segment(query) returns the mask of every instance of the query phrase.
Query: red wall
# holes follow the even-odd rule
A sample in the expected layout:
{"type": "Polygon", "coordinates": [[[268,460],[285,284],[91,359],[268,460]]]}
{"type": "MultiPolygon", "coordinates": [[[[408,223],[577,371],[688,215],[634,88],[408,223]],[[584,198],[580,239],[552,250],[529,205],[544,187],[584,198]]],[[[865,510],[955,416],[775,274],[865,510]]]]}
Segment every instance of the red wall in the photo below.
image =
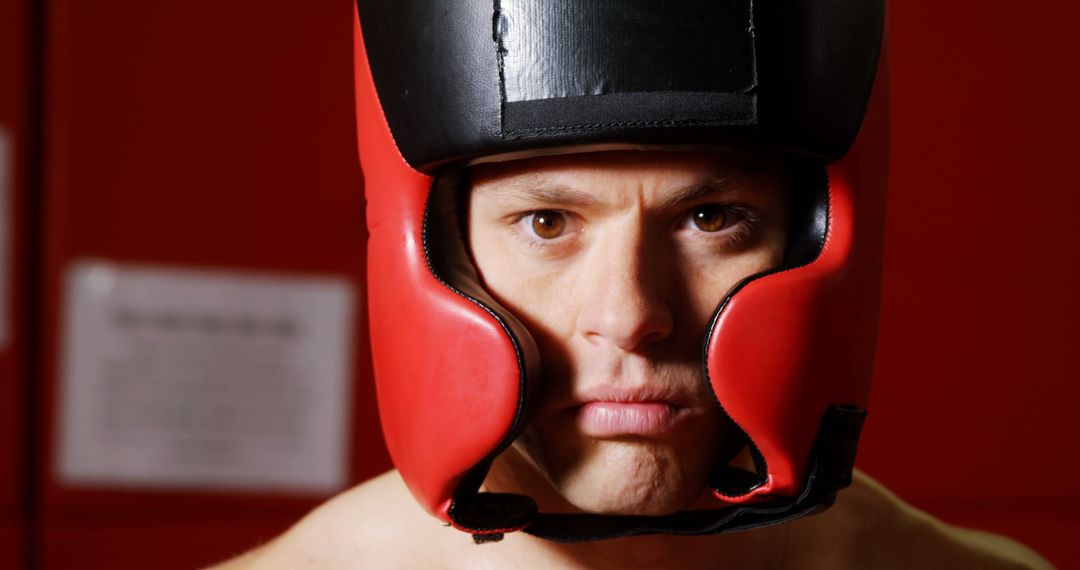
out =
{"type": "MultiPolygon", "coordinates": [[[[48,14],[48,49],[45,214],[46,231],[44,375],[42,497],[46,568],[190,568],[237,554],[279,533],[325,497],[146,491],[63,485],[57,479],[54,458],[63,274],[73,260],[86,257],[128,263],[339,277],[349,281],[359,296],[363,291],[365,223],[352,108],[351,7],[349,0],[310,3],[258,0],[158,2],[131,0],[50,0],[48,14]]],[[[390,467],[378,430],[360,298],[356,304],[351,479],[358,482],[390,467]]]]}
{"type": "Polygon", "coordinates": [[[1042,551],[1062,567],[1080,567],[1080,554],[1073,544],[1080,533],[1080,458],[1075,441],[1080,434],[1080,387],[1076,356],[1080,317],[1080,254],[1075,222],[1079,205],[1076,133],[1080,131],[1080,80],[1076,72],[1075,22],[1080,13],[1076,3],[1040,0],[1018,4],[997,2],[906,0],[890,3],[893,104],[893,144],[882,319],[873,402],[860,458],[862,466],[910,501],[954,522],[1000,530],[1042,551]]]}
{"type": "MultiPolygon", "coordinates": [[[[860,458],[861,466],[909,500],[950,521],[1005,532],[1032,545],[1063,567],[1080,566],[1071,537],[1080,535],[1078,461],[1073,444],[1080,414],[1074,352],[1080,323],[1074,213],[1078,207],[1076,145],[1078,87],[1071,35],[1078,9],[1060,0],[1032,0],[1019,9],[1003,2],[907,0],[890,5],[894,139],[884,298],[874,401],[860,458]]],[[[61,276],[72,259],[91,257],[116,261],[339,276],[363,286],[363,204],[352,121],[350,0],[304,3],[264,0],[162,2],[49,0],[44,195],[45,267],[41,442],[53,442],[58,373],[61,276]]],[[[215,495],[65,487],[54,476],[51,445],[42,451],[40,506],[48,567],[187,568],[221,558],[277,534],[322,497],[215,495]]],[[[362,324],[356,326],[353,480],[363,479],[389,466],[377,427],[362,324]]],[[[0,75],[19,74],[18,30],[8,35],[10,2],[0,11],[0,75]]],[[[0,541],[16,478],[6,458],[0,473],[0,541]]],[[[0,89],[0,122],[16,115],[19,102],[0,89]]],[[[15,356],[0,353],[0,373],[19,375],[15,356]]],[[[0,393],[0,423],[13,418],[8,392],[0,393]]],[[[0,452],[10,453],[18,439],[0,439],[0,452]]]]}

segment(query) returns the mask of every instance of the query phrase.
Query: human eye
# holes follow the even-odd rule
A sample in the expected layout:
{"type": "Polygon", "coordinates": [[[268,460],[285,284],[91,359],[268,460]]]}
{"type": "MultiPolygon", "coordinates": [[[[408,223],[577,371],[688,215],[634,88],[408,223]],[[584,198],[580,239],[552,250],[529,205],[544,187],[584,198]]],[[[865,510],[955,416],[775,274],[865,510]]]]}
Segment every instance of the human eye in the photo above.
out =
{"type": "Polygon", "coordinates": [[[723,245],[735,245],[752,236],[757,217],[749,208],[736,204],[710,203],[696,206],[689,210],[682,225],[686,229],[702,238],[719,242],[723,245]]]}
{"type": "Polygon", "coordinates": [[[546,209],[526,212],[518,215],[514,225],[514,234],[529,247],[545,251],[552,252],[564,247],[572,240],[573,235],[580,231],[579,222],[572,214],[563,211],[546,209]]]}
{"type": "Polygon", "coordinates": [[[726,206],[721,204],[707,204],[698,206],[691,210],[689,222],[699,230],[710,233],[718,232],[727,229],[734,224],[738,222],[738,213],[726,206]]]}
{"type": "Polygon", "coordinates": [[[524,216],[522,221],[527,223],[529,231],[536,237],[545,240],[553,240],[565,235],[567,229],[570,224],[566,214],[558,211],[550,210],[542,210],[528,213],[524,216]]]}

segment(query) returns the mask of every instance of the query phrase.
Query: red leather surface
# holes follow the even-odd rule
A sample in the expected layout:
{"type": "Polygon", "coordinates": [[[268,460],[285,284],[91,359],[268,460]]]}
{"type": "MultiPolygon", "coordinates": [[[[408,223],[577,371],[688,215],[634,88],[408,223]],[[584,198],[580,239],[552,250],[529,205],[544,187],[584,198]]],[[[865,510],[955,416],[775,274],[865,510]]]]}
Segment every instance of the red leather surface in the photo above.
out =
{"type": "Polygon", "coordinates": [[[70,261],[87,257],[132,263],[338,277],[351,283],[358,297],[354,334],[350,479],[362,481],[391,466],[381,439],[370,374],[362,298],[365,280],[364,209],[352,111],[352,3],[344,0],[302,6],[285,0],[189,1],[181,4],[118,0],[89,3],[73,0],[49,2],[48,118],[45,230],[44,392],[40,420],[43,464],[38,472],[43,491],[40,508],[51,567],[158,568],[147,560],[176,558],[185,568],[210,561],[200,549],[213,548],[214,556],[240,552],[286,528],[325,497],[269,494],[175,492],[65,485],[56,479],[53,465],[61,332],[62,276],[70,261]]]}
{"type": "Polygon", "coordinates": [[[815,436],[825,411],[831,405],[867,406],[877,323],[887,168],[888,138],[887,65],[883,63],[862,130],[850,152],[839,162],[829,167],[830,201],[828,234],[820,256],[810,265],[756,279],[732,297],[718,319],[710,343],[707,366],[715,394],[728,414],[745,430],[764,456],[769,474],[767,482],[740,500],[771,494],[791,496],[801,490],[815,436]]]}
{"type": "MultiPolygon", "coordinates": [[[[357,87],[360,146],[369,203],[369,292],[374,360],[384,432],[395,463],[425,508],[442,516],[460,475],[490,453],[511,427],[518,400],[518,368],[511,342],[485,311],[450,291],[431,277],[422,250],[422,216],[431,179],[411,169],[397,151],[381,110],[367,64],[362,35],[357,33],[357,87]]],[[[824,254],[812,266],[760,280],[736,295],[720,319],[712,344],[710,368],[718,398],[760,447],[770,467],[771,480],[753,494],[774,492],[791,495],[799,491],[818,424],[828,404],[867,405],[876,324],[887,144],[887,119],[882,85],[873,133],[861,138],[849,160],[833,168],[832,227],[824,254]]]]}
{"type": "Polygon", "coordinates": [[[422,219],[431,179],[411,169],[400,156],[381,111],[368,66],[357,19],[356,38],[356,86],[360,148],[368,206],[368,288],[373,358],[381,417],[388,448],[407,485],[425,508],[446,520],[445,508],[461,476],[493,451],[510,429],[518,406],[521,373],[511,340],[490,313],[441,284],[429,271],[423,252],[422,219]]]}

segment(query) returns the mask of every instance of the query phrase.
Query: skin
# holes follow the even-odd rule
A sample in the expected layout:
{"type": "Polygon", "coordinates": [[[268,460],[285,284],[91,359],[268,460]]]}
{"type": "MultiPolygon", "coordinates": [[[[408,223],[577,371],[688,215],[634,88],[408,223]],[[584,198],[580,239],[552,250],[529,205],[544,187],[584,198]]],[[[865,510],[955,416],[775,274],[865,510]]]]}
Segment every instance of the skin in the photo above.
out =
{"type": "MultiPolygon", "coordinates": [[[[527,325],[536,338],[544,361],[544,386],[538,411],[523,437],[496,461],[485,484],[489,490],[527,492],[544,510],[659,514],[701,504],[706,474],[716,462],[727,461],[742,444],[704,389],[698,350],[709,316],[722,296],[742,278],[780,263],[786,238],[788,181],[782,163],[763,157],[637,151],[556,157],[477,167],[473,173],[467,220],[472,257],[488,290],[527,325]],[[596,391],[647,388],[678,404],[681,419],[645,435],[595,434],[580,422],[584,400],[596,391]],[[687,199],[687,189],[704,189],[687,199]]],[[[397,472],[392,471],[341,494],[310,514],[279,538],[217,568],[727,568],[750,569],[914,568],[983,569],[1050,568],[1037,554],[1006,538],[949,526],[907,505],[861,472],[825,513],[748,532],[700,537],[657,535],[563,545],[515,532],[498,543],[476,546],[466,535],[435,520],[416,505],[397,472]]]]}
{"type": "Polygon", "coordinates": [[[468,209],[469,243],[474,262],[486,289],[530,330],[540,349],[544,369],[539,409],[523,435],[494,465],[487,482],[491,490],[527,493],[539,499],[542,510],[623,514],[665,514],[684,509],[701,497],[710,469],[740,448],[738,433],[720,412],[702,378],[700,348],[711,315],[724,295],[743,278],[776,266],[782,261],[788,223],[785,168],[777,159],[732,155],[625,151],[545,158],[475,167],[468,209]],[[678,404],[681,419],[671,429],[655,434],[594,434],[580,424],[581,406],[597,394],[655,392],[678,404]]]}

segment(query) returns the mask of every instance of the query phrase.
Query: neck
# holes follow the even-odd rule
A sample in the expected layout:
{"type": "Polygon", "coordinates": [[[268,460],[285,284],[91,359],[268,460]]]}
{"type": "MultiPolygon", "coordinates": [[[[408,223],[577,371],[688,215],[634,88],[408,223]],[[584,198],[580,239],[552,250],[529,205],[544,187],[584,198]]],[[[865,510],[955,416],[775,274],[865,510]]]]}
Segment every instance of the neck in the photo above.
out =
{"type": "MultiPolygon", "coordinates": [[[[780,568],[787,538],[786,524],[747,532],[702,536],[684,536],[659,534],[595,541],[561,543],[539,538],[523,532],[509,533],[500,543],[479,545],[467,552],[483,559],[498,562],[492,567],[548,568],[552,567],[585,569],[598,568],[708,568],[712,569],[735,568],[780,568]]],[[[484,487],[487,491],[527,494],[536,500],[544,512],[582,513],[555,490],[550,481],[540,475],[534,467],[512,450],[497,459],[488,474],[484,487]]],[[[709,493],[689,508],[713,508],[717,506],[709,493]]]]}
{"type": "Polygon", "coordinates": [[[477,555],[492,561],[504,562],[507,567],[536,568],[556,567],[581,569],[604,568],[708,568],[712,569],[735,568],[777,568],[781,566],[786,537],[782,526],[739,533],[691,537],[667,535],[649,535],[608,540],[576,543],[557,543],[522,533],[509,534],[500,544],[477,546],[474,551],[477,555]]]}

